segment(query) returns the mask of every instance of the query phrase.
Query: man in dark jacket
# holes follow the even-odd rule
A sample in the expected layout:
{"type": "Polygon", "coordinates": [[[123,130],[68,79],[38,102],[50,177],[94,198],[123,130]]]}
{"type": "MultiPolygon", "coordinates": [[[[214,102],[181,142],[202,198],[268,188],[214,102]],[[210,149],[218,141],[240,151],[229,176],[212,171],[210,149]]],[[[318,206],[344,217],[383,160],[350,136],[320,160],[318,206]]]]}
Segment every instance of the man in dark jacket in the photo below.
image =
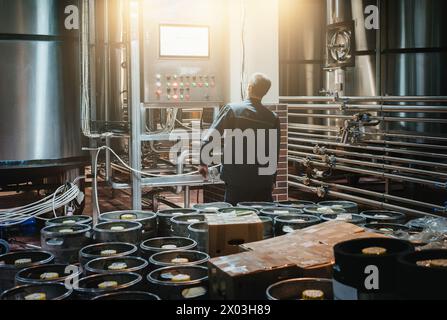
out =
{"type": "Polygon", "coordinates": [[[202,147],[200,172],[206,179],[208,175],[208,166],[212,164],[204,161],[204,155],[209,156],[207,147],[214,139],[211,132],[218,133],[218,138],[224,135],[224,147],[221,176],[226,185],[225,201],[234,205],[240,202],[273,202],[272,194],[276,181],[276,177],[281,135],[279,118],[262,104],[262,100],[271,88],[271,82],[264,74],[254,74],[249,83],[247,100],[238,104],[229,104],[222,110],[206,136],[202,147]]]}

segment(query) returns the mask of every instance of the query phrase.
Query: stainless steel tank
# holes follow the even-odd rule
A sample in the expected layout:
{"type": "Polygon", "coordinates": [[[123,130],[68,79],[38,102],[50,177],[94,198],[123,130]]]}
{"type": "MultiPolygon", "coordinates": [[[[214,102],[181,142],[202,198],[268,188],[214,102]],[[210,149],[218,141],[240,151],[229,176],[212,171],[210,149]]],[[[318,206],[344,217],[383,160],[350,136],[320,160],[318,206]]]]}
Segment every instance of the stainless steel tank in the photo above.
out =
{"type": "MultiPolygon", "coordinates": [[[[443,17],[447,9],[447,2],[442,0],[396,0],[396,1],[383,1],[383,9],[387,13],[382,22],[388,31],[382,35],[383,52],[382,59],[382,94],[397,96],[405,95],[410,96],[447,96],[447,49],[447,35],[444,31],[447,27],[447,20],[443,17]]],[[[408,123],[400,122],[390,124],[388,129],[392,131],[410,131],[417,132],[427,135],[439,135],[447,133],[446,124],[438,123],[408,123]]],[[[391,116],[412,117],[441,118],[445,119],[445,114],[403,113],[397,115],[392,113],[391,116]]]]}
{"type": "MultiPolygon", "coordinates": [[[[79,162],[82,155],[81,148],[79,99],[79,54],[77,38],[78,30],[64,30],[64,9],[66,5],[77,4],[77,0],[69,1],[45,0],[0,0],[0,165],[0,169],[58,166],[79,162]]],[[[1,172],[2,179],[7,173],[1,172]]]]}

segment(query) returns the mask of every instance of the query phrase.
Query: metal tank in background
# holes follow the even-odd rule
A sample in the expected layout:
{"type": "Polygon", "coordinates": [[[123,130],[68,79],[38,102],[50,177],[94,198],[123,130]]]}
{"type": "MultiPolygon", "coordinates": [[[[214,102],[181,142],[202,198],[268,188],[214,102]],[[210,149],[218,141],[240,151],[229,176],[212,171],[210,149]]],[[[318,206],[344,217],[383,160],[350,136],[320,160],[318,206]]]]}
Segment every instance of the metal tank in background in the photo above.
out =
{"type": "Polygon", "coordinates": [[[79,97],[79,47],[77,30],[65,30],[64,25],[65,14],[64,10],[67,5],[78,5],[78,1],[36,0],[0,0],[0,75],[0,149],[0,180],[2,185],[21,182],[27,182],[33,179],[57,175],[74,168],[80,168],[83,164],[81,145],[79,97]]]}

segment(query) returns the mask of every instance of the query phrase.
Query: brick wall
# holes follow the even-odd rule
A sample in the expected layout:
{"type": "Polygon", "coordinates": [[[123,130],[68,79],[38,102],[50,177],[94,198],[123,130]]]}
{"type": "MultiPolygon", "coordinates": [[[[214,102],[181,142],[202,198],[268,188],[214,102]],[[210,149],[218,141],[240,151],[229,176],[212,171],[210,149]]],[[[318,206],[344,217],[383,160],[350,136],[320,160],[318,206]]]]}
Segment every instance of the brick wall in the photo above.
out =
{"type": "MultiPolygon", "coordinates": [[[[280,154],[278,166],[278,172],[276,188],[274,192],[274,201],[288,201],[288,160],[287,156],[288,152],[288,114],[287,105],[272,105],[268,108],[279,116],[281,123],[281,141],[280,154]]],[[[208,186],[204,188],[204,203],[224,201],[224,185],[216,185],[214,186],[208,186]]]]}

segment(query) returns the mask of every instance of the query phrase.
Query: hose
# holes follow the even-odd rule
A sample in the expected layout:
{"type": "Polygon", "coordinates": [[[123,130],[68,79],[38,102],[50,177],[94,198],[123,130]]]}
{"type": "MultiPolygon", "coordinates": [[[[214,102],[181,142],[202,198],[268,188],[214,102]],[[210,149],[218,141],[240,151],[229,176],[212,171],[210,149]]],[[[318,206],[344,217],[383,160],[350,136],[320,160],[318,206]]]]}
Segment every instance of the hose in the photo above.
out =
{"type": "Polygon", "coordinates": [[[4,210],[0,210],[0,227],[9,227],[21,224],[31,219],[35,218],[43,220],[48,220],[40,217],[43,215],[52,212],[56,218],[56,210],[66,206],[76,199],[81,192],[79,188],[76,184],[79,180],[86,178],[84,177],[79,177],[75,179],[75,181],[61,186],[52,194],[40,200],[24,206],[4,210]]]}

